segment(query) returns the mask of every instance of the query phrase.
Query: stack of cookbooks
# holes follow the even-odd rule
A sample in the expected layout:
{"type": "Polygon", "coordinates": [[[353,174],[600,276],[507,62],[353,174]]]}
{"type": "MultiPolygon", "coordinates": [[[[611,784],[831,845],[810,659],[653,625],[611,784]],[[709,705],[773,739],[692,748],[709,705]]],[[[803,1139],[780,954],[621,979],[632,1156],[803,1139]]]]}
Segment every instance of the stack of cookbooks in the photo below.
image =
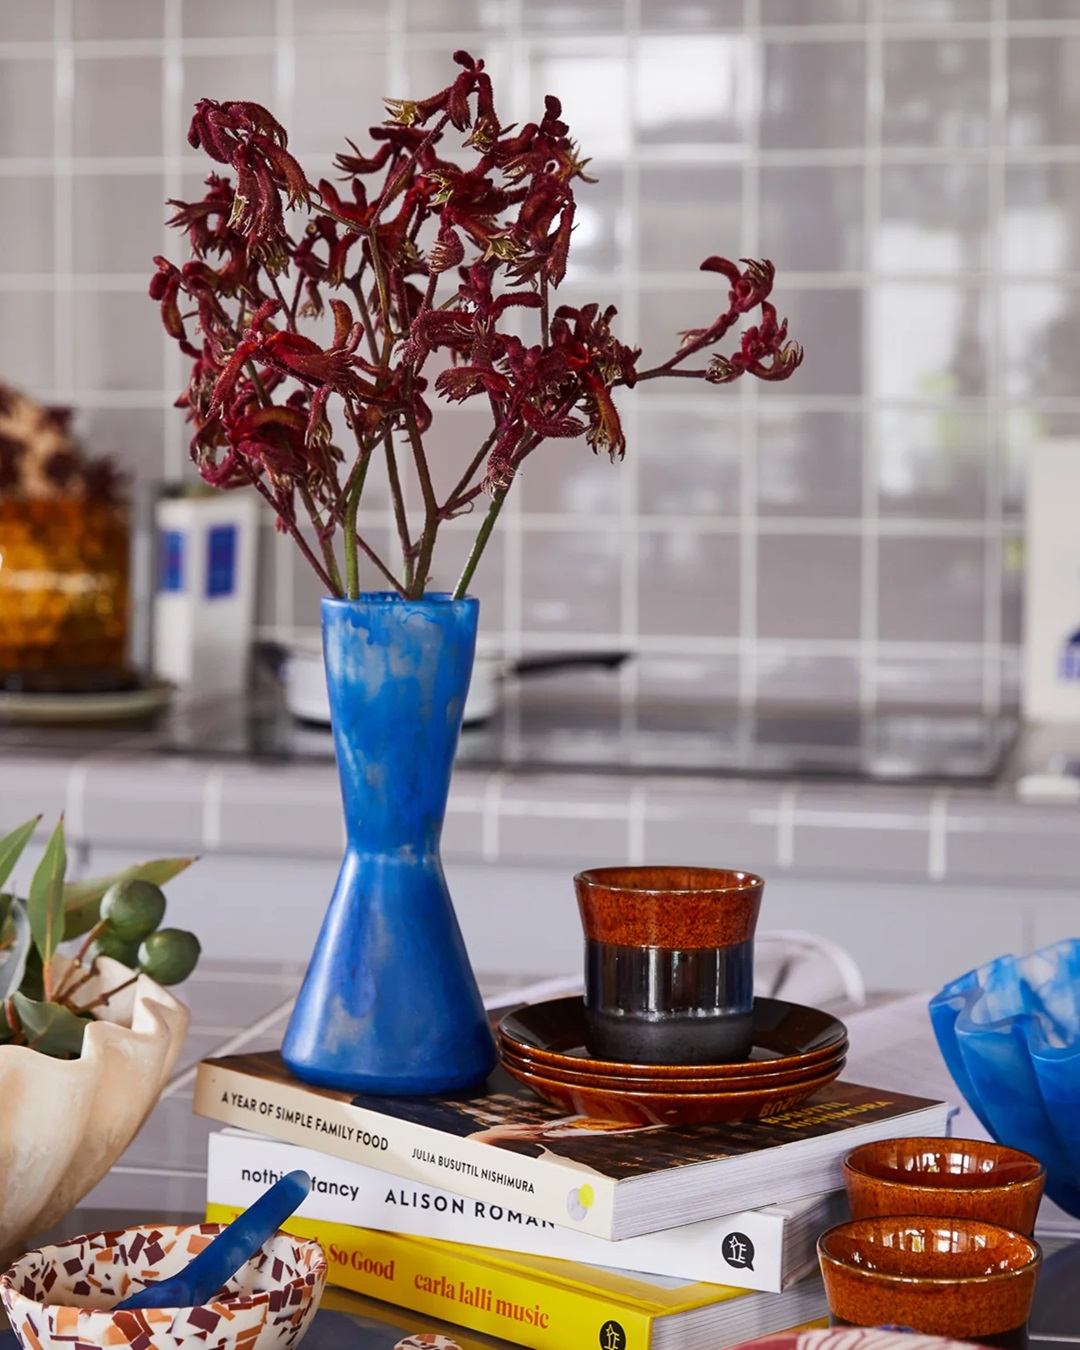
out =
{"type": "Polygon", "coordinates": [[[226,1222],[283,1173],[300,1168],[313,1176],[312,1192],[287,1229],[319,1240],[329,1256],[331,1284],[536,1350],[598,1345],[604,1350],[709,1350],[816,1320],[827,1312],[814,1249],[818,1234],[844,1217],[841,1157],[858,1144],[880,1137],[946,1134],[949,1107],[941,1102],[835,1081],[784,1113],[743,1124],[645,1126],[566,1115],[499,1068],[480,1092],[425,1098],[359,1096],[312,1087],[292,1077],[275,1051],[206,1059],[199,1065],[194,1109],[228,1126],[210,1137],[207,1218],[226,1222]]]}

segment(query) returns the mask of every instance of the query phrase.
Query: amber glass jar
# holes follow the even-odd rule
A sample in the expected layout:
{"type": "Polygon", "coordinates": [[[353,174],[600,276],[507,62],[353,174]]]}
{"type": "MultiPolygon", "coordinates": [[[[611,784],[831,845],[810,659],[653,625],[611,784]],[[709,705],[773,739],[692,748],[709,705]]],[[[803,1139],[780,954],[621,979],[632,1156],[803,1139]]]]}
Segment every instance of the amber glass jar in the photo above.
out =
{"type": "Polygon", "coordinates": [[[129,521],[126,507],[112,502],[66,498],[50,500],[0,501],[0,677],[7,679],[30,671],[120,671],[125,663],[130,604],[129,581],[129,521]]]}

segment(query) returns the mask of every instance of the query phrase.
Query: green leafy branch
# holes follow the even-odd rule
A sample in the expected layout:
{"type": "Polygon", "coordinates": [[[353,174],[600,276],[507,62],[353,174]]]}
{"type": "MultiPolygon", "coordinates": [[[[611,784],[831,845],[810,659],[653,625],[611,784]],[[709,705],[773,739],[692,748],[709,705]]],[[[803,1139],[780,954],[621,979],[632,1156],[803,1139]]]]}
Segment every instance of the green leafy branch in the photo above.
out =
{"type": "Polygon", "coordinates": [[[62,815],[32,875],[26,898],[4,889],[42,817],[36,816],[0,839],[0,1042],[22,1045],[61,1059],[80,1055],[85,1029],[95,1011],[145,973],[162,985],[179,983],[193,971],[200,950],[197,938],[186,930],[160,928],[166,905],[161,887],[195,861],[194,857],[161,859],[130,866],[110,876],[76,882],[66,881],[67,858],[62,815]],[[111,989],[85,1003],[77,1000],[89,981],[99,973],[98,959],[105,955],[120,961],[132,973],[111,989]],[[55,956],[62,942],[80,937],[85,939],[60,975],[55,956]]]}

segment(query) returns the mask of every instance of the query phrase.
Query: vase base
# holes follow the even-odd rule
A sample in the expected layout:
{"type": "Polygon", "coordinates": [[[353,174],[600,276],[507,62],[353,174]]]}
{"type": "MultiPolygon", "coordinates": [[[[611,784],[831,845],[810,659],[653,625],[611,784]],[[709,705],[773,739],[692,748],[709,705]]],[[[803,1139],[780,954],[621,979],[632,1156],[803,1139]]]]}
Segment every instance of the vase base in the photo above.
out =
{"type": "Polygon", "coordinates": [[[283,1054],[282,1058],[290,1072],[297,1078],[312,1086],[353,1093],[358,1096],[439,1096],[451,1093],[468,1091],[483,1085],[494,1066],[494,1054],[490,1066],[469,1072],[446,1073],[441,1076],[350,1074],[324,1069],[309,1064],[292,1062],[283,1054]]]}

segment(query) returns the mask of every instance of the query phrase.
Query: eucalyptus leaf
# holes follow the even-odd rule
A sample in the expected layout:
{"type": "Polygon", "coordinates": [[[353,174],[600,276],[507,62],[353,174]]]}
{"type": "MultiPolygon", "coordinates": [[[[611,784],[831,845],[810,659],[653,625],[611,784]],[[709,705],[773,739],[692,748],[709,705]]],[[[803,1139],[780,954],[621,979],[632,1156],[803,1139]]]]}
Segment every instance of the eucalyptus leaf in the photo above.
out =
{"type": "Polygon", "coordinates": [[[67,861],[62,817],[53,833],[31,880],[28,901],[28,911],[33,940],[46,966],[64,935],[63,887],[67,861]]]}
{"type": "Polygon", "coordinates": [[[26,904],[21,899],[13,897],[9,911],[13,935],[8,946],[0,952],[0,1002],[14,995],[21,988],[26,970],[27,958],[30,952],[32,938],[26,904]]]}
{"type": "Polygon", "coordinates": [[[63,895],[65,921],[64,926],[64,938],[69,939],[86,933],[99,921],[101,900],[105,893],[115,882],[125,879],[141,879],[162,886],[197,860],[194,856],[155,860],[133,865],[109,876],[68,883],[64,886],[63,895]]]}
{"type": "Polygon", "coordinates": [[[40,955],[35,946],[31,944],[26,958],[25,971],[20,984],[20,992],[29,998],[40,1000],[44,998],[44,982],[42,961],[40,955]]]}
{"type": "Polygon", "coordinates": [[[10,893],[4,892],[0,892],[0,943],[9,935],[9,918],[13,897],[10,893]]]}
{"type": "Polygon", "coordinates": [[[26,822],[0,840],[0,886],[3,886],[25,848],[41,818],[40,815],[26,822]]]}
{"type": "Polygon", "coordinates": [[[60,1058],[79,1056],[81,1052],[84,1032],[88,1019],[78,1017],[61,1004],[35,1001],[17,992],[11,996],[14,1007],[29,1047],[43,1053],[60,1058]]]}

